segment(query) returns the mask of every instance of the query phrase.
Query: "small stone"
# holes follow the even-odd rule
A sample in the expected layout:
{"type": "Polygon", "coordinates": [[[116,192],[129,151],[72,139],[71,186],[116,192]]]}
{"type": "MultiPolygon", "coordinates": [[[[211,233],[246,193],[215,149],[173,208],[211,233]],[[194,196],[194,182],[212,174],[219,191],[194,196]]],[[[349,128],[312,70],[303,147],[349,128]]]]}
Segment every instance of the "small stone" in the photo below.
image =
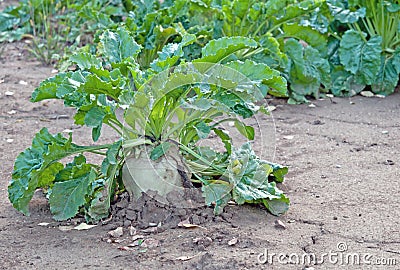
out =
{"type": "Polygon", "coordinates": [[[389,160],[384,161],[383,164],[386,165],[394,165],[395,164],[394,161],[387,159],[389,160]]]}
{"type": "Polygon", "coordinates": [[[342,166],[338,164],[334,166],[337,168],[341,168],[342,166]]]}
{"type": "Polygon", "coordinates": [[[7,96],[13,96],[14,94],[14,92],[10,91],[6,91],[4,94],[7,96]]]}
{"type": "Polygon", "coordinates": [[[236,238],[231,239],[229,242],[228,240],[228,245],[231,246],[236,245],[238,243],[238,239],[236,238]]]}
{"type": "Polygon", "coordinates": [[[390,132],[386,130],[385,130],[380,133],[384,134],[388,134],[390,132]]]}
{"type": "Polygon", "coordinates": [[[114,230],[108,232],[108,233],[110,236],[115,238],[120,237],[123,235],[123,228],[121,227],[119,227],[114,230]]]}
{"type": "Polygon", "coordinates": [[[179,209],[177,212],[178,215],[181,216],[186,216],[187,213],[185,209],[179,209]]]}
{"type": "Polygon", "coordinates": [[[361,95],[365,97],[373,97],[374,95],[375,94],[370,91],[361,91],[360,94],[361,95]]]}
{"type": "Polygon", "coordinates": [[[295,137],[291,135],[287,135],[289,136],[284,136],[282,137],[287,140],[291,140],[295,137]]]}
{"type": "Polygon", "coordinates": [[[197,215],[193,215],[192,218],[192,223],[195,224],[201,224],[201,223],[198,216],[197,215]]]}
{"type": "Polygon", "coordinates": [[[315,106],[317,105],[310,103],[312,104],[308,105],[308,107],[313,108],[317,107],[315,106]]]}
{"type": "Polygon", "coordinates": [[[286,229],[286,225],[280,220],[276,220],[275,223],[275,227],[279,228],[280,229],[286,229]]]}

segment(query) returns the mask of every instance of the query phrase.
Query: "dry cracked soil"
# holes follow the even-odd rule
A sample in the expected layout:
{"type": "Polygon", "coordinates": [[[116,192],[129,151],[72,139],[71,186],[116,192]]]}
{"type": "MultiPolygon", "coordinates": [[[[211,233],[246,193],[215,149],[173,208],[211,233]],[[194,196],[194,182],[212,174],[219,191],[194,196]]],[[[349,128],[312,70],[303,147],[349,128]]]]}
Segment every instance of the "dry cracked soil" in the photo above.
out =
{"type": "MultiPolygon", "coordinates": [[[[30,204],[31,216],[25,216],[14,210],[7,197],[7,189],[16,156],[31,143],[34,134],[42,127],[48,127],[51,132],[62,132],[71,129],[78,143],[90,143],[90,131],[73,124],[73,111],[62,106],[62,102],[48,101],[33,104],[28,101],[32,91],[44,79],[54,75],[51,67],[45,67],[35,60],[31,59],[24,43],[7,44],[0,61],[0,233],[0,269],[248,269],[400,269],[400,186],[399,182],[400,176],[400,92],[385,98],[367,98],[358,96],[350,98],[335,98],[312,101],[315,106],[303,105],[287,105],[284,100],[270,100],[276,109],[273,113],[274,123],[270,119],[260,119],[261,128],[273,130],[272,141],[273,161],[289,166],[290,171],[282,188],[291,199],[291,208],[285,215],[278,217],[268,214],[265,209],[255,206],[228,206],[222,216],[214,217],[207,208],[189,221],[202,223],[200,227],[190,228],[174,226],[158,231],[131,227],[117,218],[88,230],[70,230],[82,220],[76,219],[61,223],[52,220],[47,201],[39,191],[30,204]],[[115,229],[116,238],[111,237],[108,232],[115,229]]],[[[114,140],[116,135],[106,133],[104,140],[114,140]]]]}

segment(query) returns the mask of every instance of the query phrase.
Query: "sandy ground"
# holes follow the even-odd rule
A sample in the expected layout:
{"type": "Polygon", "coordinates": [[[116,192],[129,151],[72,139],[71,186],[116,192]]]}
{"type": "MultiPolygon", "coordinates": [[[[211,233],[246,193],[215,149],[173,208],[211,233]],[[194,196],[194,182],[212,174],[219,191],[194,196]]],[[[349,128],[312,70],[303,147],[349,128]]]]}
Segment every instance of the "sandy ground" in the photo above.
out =
{"type": "MultiPolygon", "coordinates": [[[[73,125],[72,111],[63,107],[61,102],[49,101],[33,104],[29,102],[31,92],[44,79],[52,75],[52,69],[30,59],[22,43],[8,44],[0,63],[0,232],[0,269],[352,269],[400,269],[400,196],[400,157],[400,93],[395,94],[385,99],[357,97],[342,99],[337,98],[314,101],[315,107],[286,105],[281,99],[271,101],[277,108],[273,113],[276,126],[276,138],[272,139],[276,149],[274,161],[290,166],[290,171],[282,188],[291,199],[291,207],[288,213],[278,218],[268,214],[263,208],[251,206],[229,206],[223,215],[193,229],[176,228],[155,234],[142,233],[147,245],[122,250],[133,241],[125,228],[124,236],[110,243],[107,232],[120,226],[112,221],[104,226],[100,225],[87,231],[62,230],[61,224],[51,219],[47,203],[41,194],[36,194],[31,203],[31,217],[26,217],[14,210],[7,198],[7,187],[17,154],[30,145],[33,135],[44,125],[52,132],[60,132],[71,128],[80,143],[89,143],[90,134],[88,130],[73,125]],[[278,219],[285,225],[286,229],[279,228],[275,224],[278,219]],[[46,227],[37,225],[44,222],[49,223],[46,227]]],[[[115,135],[109,134],[104,140],[113,140],[115,135]]]]}

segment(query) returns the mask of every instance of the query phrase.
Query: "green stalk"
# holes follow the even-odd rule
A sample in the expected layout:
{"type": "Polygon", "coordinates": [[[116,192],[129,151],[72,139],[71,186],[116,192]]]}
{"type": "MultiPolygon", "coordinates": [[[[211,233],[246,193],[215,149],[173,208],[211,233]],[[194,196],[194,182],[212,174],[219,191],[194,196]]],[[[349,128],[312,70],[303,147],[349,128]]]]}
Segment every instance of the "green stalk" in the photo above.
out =
{"type": "Polygon", "coordinates": [[[203,162],[211,167],[220,173],[221,175],[225,173],[225,171],[220,168],[198,154],[191,149],[186,146],[182,144],[178,143],[180,149],[190,154],[199,160],[203,162]]]}
{"type": "Polygon", "coordinates": [[[125,148],[130,148],[146,144],[152,145],[153,143],[149,140],[141,138],[136,139],[127,140],[123,143],[122,147],[125,148]]]}

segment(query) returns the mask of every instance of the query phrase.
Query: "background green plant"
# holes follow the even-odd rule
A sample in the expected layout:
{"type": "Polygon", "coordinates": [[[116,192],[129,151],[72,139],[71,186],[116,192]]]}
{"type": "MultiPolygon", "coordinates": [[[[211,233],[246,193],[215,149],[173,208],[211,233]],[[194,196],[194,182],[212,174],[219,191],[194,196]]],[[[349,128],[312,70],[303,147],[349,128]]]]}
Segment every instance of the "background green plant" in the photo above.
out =
{"type": "Polygon", "coordinates": [[[398,83],[399,67],[399,1],[367,0],[359,1],[337,0],[290,0],[286,1],[270,0],[258,1],[248,0],[222,1],[210,0],[196,1],[192,0],[160,1],[155,0],[137,1],[102,0],[94,1],[79,0],[63,1],[52,0],[42,1],[22,1],[17,8],[8,8],[0,14],[0,41],[20,39],[28,34],[34,34],[32,50],[37,57],[48,63],[61,58],[61,70],[66,70],[70,64],[67,57],[79,49],[88,53],[95,53],[100,33],[106,29],[115,30],[121,26],[126,27],[133,36],[136,42],[143,47],[137,59],[140,66],[149,68],[152,62],[160,56],[161,50],[166,44],[178,43],[186,33],[195,35],[196,40],[183,48],[183,58],[188,61],[197,58],[201,55],[201,49],[212,39],[223,37],[243,36],[255,39],[261,46],[242,54],[236,52],[235,57],[243,60],[247,59],[266,64],[280,71],[289,83],[289,103],[307,102],[310,95],[316,98],[329,92],[337,96],[352,96],[367,88],[378,94],[388,95],[393,92],[398,83]]]}

